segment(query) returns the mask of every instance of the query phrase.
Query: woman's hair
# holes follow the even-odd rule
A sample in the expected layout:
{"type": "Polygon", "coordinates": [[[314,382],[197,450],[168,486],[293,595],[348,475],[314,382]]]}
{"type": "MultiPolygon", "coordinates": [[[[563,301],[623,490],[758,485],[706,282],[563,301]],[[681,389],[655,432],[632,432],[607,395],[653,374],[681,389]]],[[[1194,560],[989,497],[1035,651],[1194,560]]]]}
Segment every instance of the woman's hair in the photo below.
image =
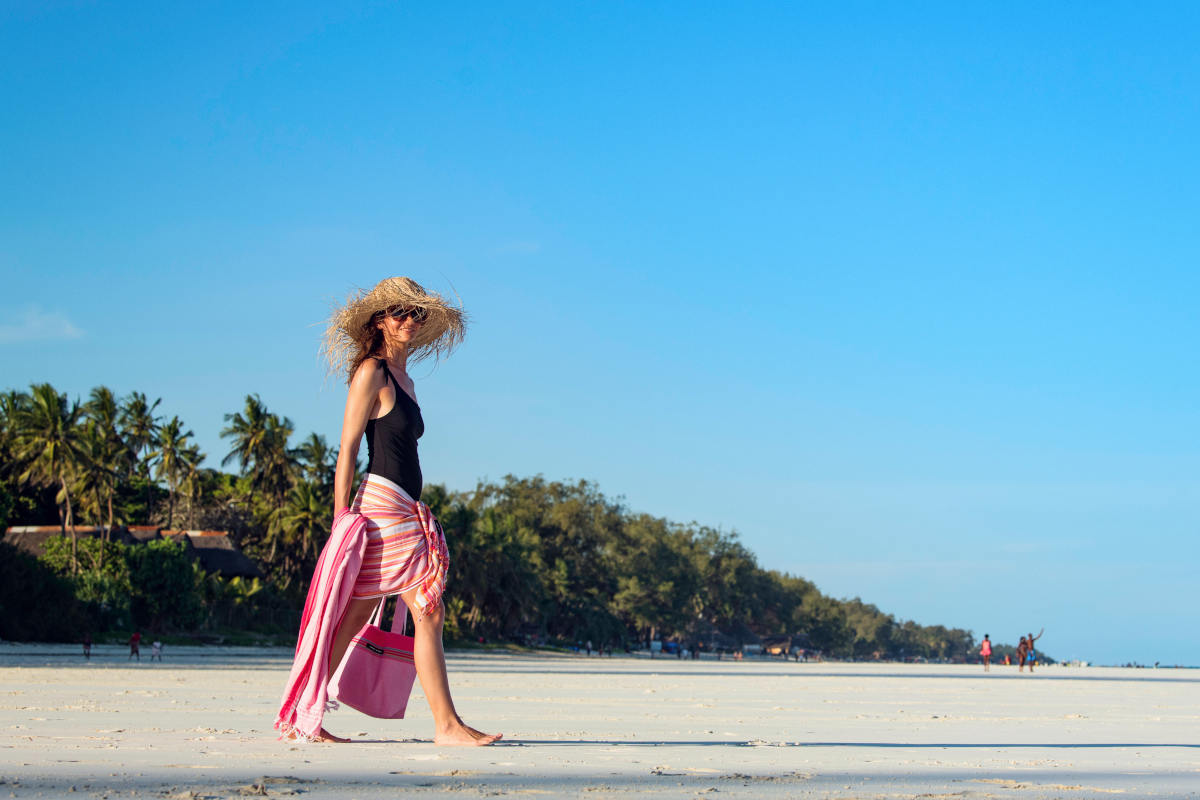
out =
{"type": "Polygon", "coordinates": [[[383,312],[377,312],[365,326],[371,329],[370,333],[356,340],[356,350],[351,356],[349,363],[349,372],[348,379],[352,379],[358,368],[364,361],[373,356],[379,354],[385,340],[383,331],[376,324],[383,312]]]}

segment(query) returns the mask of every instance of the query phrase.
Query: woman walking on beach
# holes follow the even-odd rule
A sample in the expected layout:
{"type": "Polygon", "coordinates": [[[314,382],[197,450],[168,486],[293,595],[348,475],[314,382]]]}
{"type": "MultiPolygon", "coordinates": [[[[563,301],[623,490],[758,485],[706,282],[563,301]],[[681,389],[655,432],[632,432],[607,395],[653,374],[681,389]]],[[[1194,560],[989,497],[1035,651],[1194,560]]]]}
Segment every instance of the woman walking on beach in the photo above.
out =
{"type": "Polygon", "coordinates": [[[1019,672],[1023,672],[1026,660],[1028,650],[1028,646],[1026,637],[1022,635],[1016,650],[1016,657],[1018,664],[1019,672]]]}
{"type": "Polygon", "coordinates": [[[443,529],[420,499],[423,482],[416,444],[425,426],[407,366],[412,362],[448,354],[464,337],[464,312],[406,277],[384,279],[368,293],[360,293],[332,315],[324,346],[334,369],[345,368],[349,384],[334,483],[335,525],[318,566],[308,598],[296,658],[276,727],[286,734],[320,741],[345,742],[321,728],[329,682],[354,638],[386,595],[398,594],[414,618],[414,664],[435,722],[435,743],[447,745],[487,745],[501,738],[501,734],[485,734],[465,724],[457,714],[450,692],[442,641],[444,610],[442,596],[449,562],[443,529]],[[356,458],[365,432],[368,449],[367,471],[352,496],[356,458]]]}
{"type": "Polygon", "coordinates": [[[983,663],[985,672],[990,671],[990,660],[992,653],[992,644],[989,635],[985,633],[985,637],[981,645],[980,653],[983,663]]]}

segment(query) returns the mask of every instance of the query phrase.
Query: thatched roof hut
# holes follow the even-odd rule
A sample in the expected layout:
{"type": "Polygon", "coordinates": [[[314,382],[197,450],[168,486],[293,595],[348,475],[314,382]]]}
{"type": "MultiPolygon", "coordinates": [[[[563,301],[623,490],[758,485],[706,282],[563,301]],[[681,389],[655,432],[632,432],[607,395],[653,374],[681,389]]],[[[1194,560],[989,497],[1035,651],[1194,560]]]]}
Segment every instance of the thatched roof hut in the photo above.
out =
{"type": "MultiPolygon", "coordinates": [[[[155,526],[113,527],[110,540],[134,546],[165,538],[180,542],[190,557],[198,560],[204,570],[228,577],[265,577],[258,565],[241,551],[226,531],[178,530],[164,530],[155,526]]],[[[7,529],[2,540],[37,558],[44,554],[46,540],[62,533],[61,526],[14,526],[7,529]]],[[[103,537],[104,528],[77,526],[75,532],[78,537],[103,537]]]]}
{"type": "Polygon", "coordinates": [[[161,530],[158,526],[140,525],[127,526],[126,529],[132,542],[143,543],[159,539],[161,530]]]}
{"type": "Polygon", "coordinates": [[[258,565],[240,550],[226,531],[182,530],[165,530],[161,532],[163,537],[179,540],[184,540],[188,548],[200,562],[202,567],[209,572],[218,573],[227,578],[239,576],[253,578],[265,577],[258,565]]]}
{"type": "MultiPolygon", "coordinates": [[[[10,526],[2,538],[6,542],[36,557],[43,555],[46,540],[55,536],[62,535],[62,527],[58,525],[49,526],[10,526]]],[[[107,526],[75,526],[74,533],[78,538],[103,538],[107,526]]],[[[113,526],[109,538],[112,541],[128,544],[134,543],[123,526],[113,526]]],[[[67,536],[71,537],[72,529],[67,528],[67,536]]]]}

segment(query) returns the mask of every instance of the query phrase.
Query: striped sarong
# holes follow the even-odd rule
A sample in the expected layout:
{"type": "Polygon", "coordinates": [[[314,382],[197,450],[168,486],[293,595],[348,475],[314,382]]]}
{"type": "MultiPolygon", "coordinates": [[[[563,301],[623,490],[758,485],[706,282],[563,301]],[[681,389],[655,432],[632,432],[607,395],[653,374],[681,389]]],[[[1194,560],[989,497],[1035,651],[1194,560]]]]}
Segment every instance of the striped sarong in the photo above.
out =
{"type": "Polygon", "coordinates": [[[399,485],[379,475],[368,473],[364,476],[350,509],[366,518],[366,547],[353,592],[353,599],[367,599],[393,594],[406,594],[415,590],[416,614],[418,618],[425,616],[441,602],[449,563],[448,549],[442,528],[426,504],[412,499],[399,485]]]}

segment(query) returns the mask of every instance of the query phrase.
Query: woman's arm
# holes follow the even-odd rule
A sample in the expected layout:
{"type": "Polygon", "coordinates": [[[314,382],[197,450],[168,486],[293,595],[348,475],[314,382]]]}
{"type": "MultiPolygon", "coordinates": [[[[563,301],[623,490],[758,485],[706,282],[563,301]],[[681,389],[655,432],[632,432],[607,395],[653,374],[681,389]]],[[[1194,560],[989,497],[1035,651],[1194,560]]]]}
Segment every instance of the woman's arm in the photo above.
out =
{"type": "Polygon", "coordinates": [[[374,359],[368,359],[359,367],[351,381],[348,393],[335,472],[334,491],[334,506],[335,514],[350,505],[358,449],[368,421],[378,402],[378,394],[385,380],[374,359]]]}

